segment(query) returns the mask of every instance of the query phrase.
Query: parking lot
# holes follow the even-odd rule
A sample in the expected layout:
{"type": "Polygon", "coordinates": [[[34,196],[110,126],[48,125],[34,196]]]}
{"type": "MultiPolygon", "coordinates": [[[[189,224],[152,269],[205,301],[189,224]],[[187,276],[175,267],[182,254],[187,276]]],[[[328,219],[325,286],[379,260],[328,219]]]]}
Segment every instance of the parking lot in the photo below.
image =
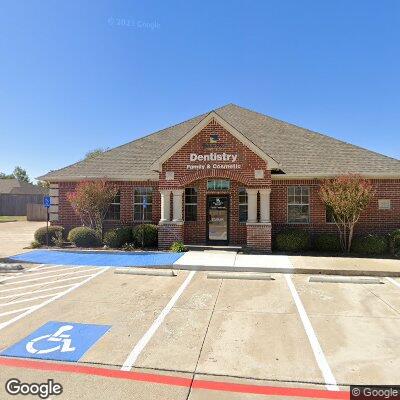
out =
{"type": "MultiPolygon", "coordinates": [[[[309,282],[309,275],[272,274],[273,280],[209,279],[206,272],[180,271],[176,277],[127,275],[115,274],[113,268],[45,265],[29,265],[26,272],[0,275],[0,351],[5,353],[1,359],[0,377],[4,394],[4,384],[11,376],[30,382],[44,382],[51,377],[64,386],[63,394],[55,398],[73,398],[198,399],[260,399],[278,387],[279,398],[297,398],[288,388],[320,390],[334,397],[337,390],[348,390],[349,384],[397,384],[400,378],[400,349],[398,345],[400,328],[400,279],[382,279],[382,284],[330,283],[309,282]],[[62,327],[82,324],[82,330],[104,325],[104,331],[93,343],[77,342],[71,332],[71,346],[83,353],[76,359],[72,352],[65,351],[65,358],[59,358],[60,352],[48,352],[43,355],[23,353],[7,354],[8,350],[44,325],[60,321],[62,327]],[[51,360],[47,364],[64,366],[53,369],[26,361],[38,358],[51,360]],[[79,369],[71,371],[65,366],[96,367],[99,371],[79,369]],[[4,360],[19,359],[20,365],[5,364],[4,360]],[[130,376],[128,370],[139,374],[130,376]]],[[[299,392],[298,399],[308,397],[306,392],[299,392]]]]}

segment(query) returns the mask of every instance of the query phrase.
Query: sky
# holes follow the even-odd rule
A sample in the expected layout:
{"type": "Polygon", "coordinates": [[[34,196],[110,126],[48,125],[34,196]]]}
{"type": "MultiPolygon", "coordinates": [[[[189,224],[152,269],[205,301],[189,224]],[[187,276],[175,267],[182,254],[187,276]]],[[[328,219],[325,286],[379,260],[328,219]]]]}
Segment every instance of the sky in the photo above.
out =
{"type": "Polygon", "coordinates": [[[229,103],[234,103],[274,117],[400,159],[400,0],[349,0],[177,1],[94,1],[0,0],[0,172],[10,173],[16,165],[23,166],[32,178],[78,161],[91,149],[114,147],[229,103]]]}

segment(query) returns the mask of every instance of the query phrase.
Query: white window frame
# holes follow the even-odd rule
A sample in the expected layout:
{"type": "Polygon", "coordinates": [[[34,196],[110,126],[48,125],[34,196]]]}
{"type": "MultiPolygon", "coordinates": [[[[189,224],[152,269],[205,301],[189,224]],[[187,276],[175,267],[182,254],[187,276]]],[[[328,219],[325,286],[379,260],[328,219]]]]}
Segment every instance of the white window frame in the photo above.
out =
{"type": "Polygon", "coordinates": [[[151,191],[151,196],[152,202],[147,204],[148,207],[150,204],[152,209],[151,214],[153,214],[153,203],[154,191],[153,187],[150,187],[142,186],[140,187],[135,187],[133,190],[133,221],[136,222],[152,222],[152,218],[150,219],[135,219],[135,205],[139,205],[143,206],[143,194],[140,195],[142,199],[142,202],[138,203],[135,202],[135,191],[138,190],[146,189],[147,192],[151,191]]]}
{"type": "Polygon", "coordinates": [[[240,187],[238,190],[238,221],[240,224],[244,224],[248,221],[240,221],[240,207],[242,206],[246,206],[247,208],[247,217],[248,215],[248,196],[245,187],[240,187]],[[245,203],[241,203],[240,200],[241,196],[240,191],[243,190],[244,190],[246,199],[246,202],[245,203]]]}
{"type": "Polygon", "coordinates": [[[184,220],[188,222],[198,222],[198,188],[193,186],[191,187],[189,187],[185,188],[184,197],[184,220]],[[187,205],[192,206],[196,206],[196,219],[194,220],[186,220],[186,207],[187,205]],[[196,193],[196,202],[194,203],[190,203],[186,202],[186,189],[194,189],[196,193]]]}
{"type": "Polygon", "coordinates": [[[307,225],[311,223],[311,190],[310,186],[304,185],[292,185],[287,187],[286,199],[287,201],[287,224],[296,225],[307,225]],[[307,205],[308,207],[308,221],[306,222],[290,222],[289,219],[289,206],[305,206],[307,205]],[[289,204],[289,189],[292,188],[298,188],[296,187],[307,188],[308,190],[308,202],[307,204],[303,203],[293,203],[289,204]]]}

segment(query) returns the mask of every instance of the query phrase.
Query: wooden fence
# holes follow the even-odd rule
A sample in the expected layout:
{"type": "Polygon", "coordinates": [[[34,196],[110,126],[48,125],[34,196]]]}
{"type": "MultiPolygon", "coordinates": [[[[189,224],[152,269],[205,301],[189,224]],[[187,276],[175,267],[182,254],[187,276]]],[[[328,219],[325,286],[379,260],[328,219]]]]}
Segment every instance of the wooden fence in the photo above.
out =
{"type": "Polygon", "coordinates": [[[46,221],[47,217],[47,209],[41,204],[35,204],[29,203],[31,204],[27,204],[27,220],[30,221],[46,221]]]}
{"type": "Polygon", "coordinates": [[[0,194],[0,215],[9,216],[27,216],[27,204],[43,204],[43,195],[39,195],[31,194],[33,195],[19,194],[0,194]]]}

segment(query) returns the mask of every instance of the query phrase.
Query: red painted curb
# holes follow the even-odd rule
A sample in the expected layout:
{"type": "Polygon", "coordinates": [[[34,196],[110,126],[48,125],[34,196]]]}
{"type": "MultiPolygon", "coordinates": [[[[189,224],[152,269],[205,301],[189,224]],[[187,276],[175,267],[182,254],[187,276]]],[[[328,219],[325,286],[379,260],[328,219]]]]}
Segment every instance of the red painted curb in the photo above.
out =
{"type": "Polygon", "coordinates": [[[55,363],[43,361],[6,358],[0,357],[0,365],[11,367],[57,372],[65,372],[90,375],[100,376],[112,378],[147,382],[174,386],[189,387],[191,386],[196,389],[241,393],[254,394],[276,396],[301,397],[327,399],[343,399],[348,400],[350,396],[349,392],[320,390],[314,389],[296,388],[265,386],[252,385],[233,383],[214,381],[192,379],[188,378],[146,373],[142,373],[131,371],[125,371],[72,364],[55,363]]]}

